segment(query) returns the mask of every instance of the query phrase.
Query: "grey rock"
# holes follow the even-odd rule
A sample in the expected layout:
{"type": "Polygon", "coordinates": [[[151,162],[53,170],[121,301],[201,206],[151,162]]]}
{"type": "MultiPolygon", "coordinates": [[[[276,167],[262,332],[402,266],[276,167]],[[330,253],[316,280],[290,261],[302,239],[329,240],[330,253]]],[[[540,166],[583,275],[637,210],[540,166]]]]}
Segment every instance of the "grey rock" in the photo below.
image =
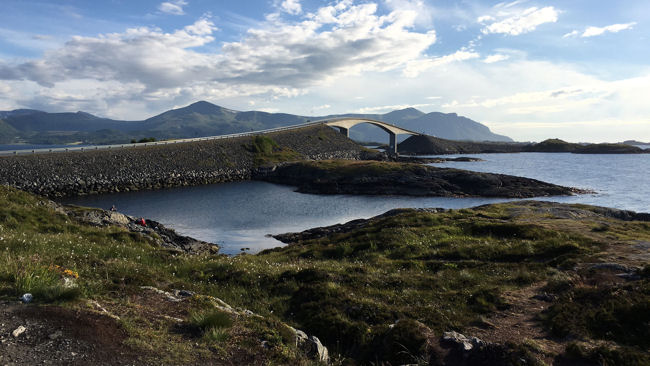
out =
{"type": "Polygon", "coordinates": [[[303,352],[309,358],[320,362],[329,363],[329,354],[328,350],[320,341],[316,336],[309,336],[303,331],[290,327],[289,328],[294,332],[295,336],[296,347],[303,352]]]}
{"type": "Polygon", "coordinates": [[[329,357],[328,350],[320,341],[316,336],[312,336],[311,335],[310,340],[312,343],[312,353],[315,357],[313,358],[315,359],[322,362],[329,363],[329,357]]]}
{"type": "Polygon", "coordinates": [[[186,290],[175,290],[174,292],[175,296],[180,297],[190,297],[195,295],[195,292],[190,291],[186,290]]]}
{"type": "Polygon", "coordinates": [[[468,338],[462,334],[454,331],[450,331],[448,332],[444,332],[443,335],[442,340],[447,343],[453,344],[464,351],[471,351],[474,347],[484,345],[485,343],[476,337],[468,338]]]}
{"type": "Polygon", "coordinates": [[[12,336],[15,338],[17,338],[25,332],[28,330],[23,326],[19,326],[19,327],[15,329],[12,333],[12,336]]]}
{"type": "Polygon", "coordinates": [[[20,300],[24,303],[30,303],[33,299],[33,295],[30,293],[24,293],[20,298],[20,300]]]}

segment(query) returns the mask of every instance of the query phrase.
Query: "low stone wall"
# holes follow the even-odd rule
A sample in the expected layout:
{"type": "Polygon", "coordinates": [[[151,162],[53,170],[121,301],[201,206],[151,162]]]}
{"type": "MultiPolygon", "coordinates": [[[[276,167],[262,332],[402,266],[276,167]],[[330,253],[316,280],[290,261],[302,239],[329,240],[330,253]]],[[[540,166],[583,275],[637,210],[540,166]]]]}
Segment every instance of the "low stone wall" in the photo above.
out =
{"type": "MultiPolygon", "coordinates": [[[[198,185],[251,179],[257,168],[254,163],[255,156],[249,149],[253,137],[238,138],[109,150],[0,157],[0,184],[10,185],[19,189],[50,197],[56,197],[198,185]]],[[[327,126],[312,126],[301,129],[267,134],[281,146],[293,149],[308,159],[359,159],[363,153],[363,148],[327,126]]]]}

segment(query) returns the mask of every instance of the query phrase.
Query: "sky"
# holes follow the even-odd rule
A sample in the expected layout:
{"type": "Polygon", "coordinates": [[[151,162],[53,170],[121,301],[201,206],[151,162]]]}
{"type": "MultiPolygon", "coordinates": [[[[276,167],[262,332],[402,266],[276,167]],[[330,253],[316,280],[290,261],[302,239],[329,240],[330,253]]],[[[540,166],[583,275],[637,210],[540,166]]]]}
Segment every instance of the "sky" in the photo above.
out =
{"type": "Polygon", "coordinates": [[[302,0],[94,0],[0,0],[0,110],[31,108],[50,112],[83,111],[108,118],[137,120],[203,100],[236,110],[257,110],[315,116],[344,113],[383,113],[411,106],[425,112],[457,113],[490,126],[492,131],[526,142],[558,137],[568,141],[612,142],[632,139],[650,141],[650,3],[646,0],[517,0],[503,2],[483,0],[344,0],[324,1],[302,0]]]}

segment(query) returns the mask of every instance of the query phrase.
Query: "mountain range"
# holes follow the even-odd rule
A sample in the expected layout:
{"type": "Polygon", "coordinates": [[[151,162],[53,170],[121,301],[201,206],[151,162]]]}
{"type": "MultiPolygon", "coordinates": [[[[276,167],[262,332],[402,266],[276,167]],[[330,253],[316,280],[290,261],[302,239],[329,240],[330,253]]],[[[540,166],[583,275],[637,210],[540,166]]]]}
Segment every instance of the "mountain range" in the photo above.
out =
{"type": "MultiPolygon", "coordinates": [[[[0,143],[62,144],[73,143],[98,144],[115,143],[125,143],[135,139],[147,138],[168,139],[218,135],[266,129],[298,124],[325,118],[340,117],[354,117],[374,119],[394,124],[407,129],[446,139],[477,141],[512,141],[510,138],[492,133],[486,126],[467,118],[452,113],[446,114],[437,112],[425,113],[413,108],[397,110],[384,114],[349,114],[311,117],[280,113],[271,113],[256,111],[241,112],[221,107],[205,101],[199,101],[188,106],[171,110],[141,121],[126,121],[103,118],[84,112],[68,113],[52,113],[29,109],[19,109],[11,111],[0,111],[0,143]]],[[[350,130],[350,137],[357,141],[386,143],[387,139],[386,133],[375,126],[365,124],[356,126],[350,130]]]]}

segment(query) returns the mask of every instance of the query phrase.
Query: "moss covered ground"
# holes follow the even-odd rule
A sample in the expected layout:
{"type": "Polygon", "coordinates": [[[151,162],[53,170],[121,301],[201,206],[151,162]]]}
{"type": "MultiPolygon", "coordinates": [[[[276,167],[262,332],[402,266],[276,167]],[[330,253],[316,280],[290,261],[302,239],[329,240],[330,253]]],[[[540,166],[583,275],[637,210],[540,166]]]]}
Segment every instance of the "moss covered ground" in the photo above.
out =
{"type": "Polygon", "coordinates": [[[329,349],[334,364],[432,363],[430,355],[419,354],[431,340],[450,330],[463,332],[474,327],[495,327],[494,314],[505,314],[514,305],[507,294],[542,283],[554,300],[545,311],[531,309],[546,335],[563,348],[557,352],[526,346],[530,340],[512,339],[516,347],[528,347],[531,358],[579,360],[586,363],[626,356],[625,365],[647,365],[650,291],[646,256],[634,246],[650,242],[649,222],[618,220],[598,213],[596,208],[533,202],[500,204],[434,213],[420,210],[405,210],[369,220],[356,228],[303,239],[298,236],[293,244],[256,255],[187,255],[162,249],[134,234],[118,228],[86,226],[73,221],[44,199],[3,186],[0,190],[0,297],[9,301],[28,291],[35,295],[34,307],[66,307],[80,311],[96,311],[95,303],[114,316],[127,335],[122,344],[137,351],[140,363],[171,364],[213,363],[218,364],[311,364],[297,349],[285,323],[317,336],[329,349]],[[168,303],[140,287],[151,286],[168,291],[183,289],[198,293],[182,303],[168,303]],[[635,272],[633,280],[625,280],[606,269],[593,269],[590,264],[615,260],[635,272]],[[248,309],[260,317],[220,313],[217,297],[236,308],[248,309]],[[398,343],[406,347],[398,358],[384,351],[398,343]],[[68,277],[76,286],[65,285],[68,277]]]}

